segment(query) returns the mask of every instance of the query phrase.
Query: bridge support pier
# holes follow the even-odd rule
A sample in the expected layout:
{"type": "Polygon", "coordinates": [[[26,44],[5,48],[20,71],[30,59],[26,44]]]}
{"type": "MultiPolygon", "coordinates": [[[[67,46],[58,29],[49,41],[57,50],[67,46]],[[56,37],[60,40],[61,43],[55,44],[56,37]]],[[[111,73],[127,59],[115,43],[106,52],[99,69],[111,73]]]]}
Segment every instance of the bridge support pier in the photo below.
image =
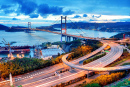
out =
{"type": "Polygon", "coordinates": [[[89,72],[88,70],[87,77],[88,79],[89,77],[89,72]]]}
{"type": "Polygon", "coordinates": [[[73,41],[76,40],[78,39],[75,37],[73,37],[73,41]]]}
{"type": "Polygon", "coordinates": [[[72,37],[68,36],[67,37],[67,42],[70,42],[70,38],[72,37]]]}
{"type": "Polygon", "coordinates": [[[72,71],[72,67],[70,67],[70,71],[72,71]]]}

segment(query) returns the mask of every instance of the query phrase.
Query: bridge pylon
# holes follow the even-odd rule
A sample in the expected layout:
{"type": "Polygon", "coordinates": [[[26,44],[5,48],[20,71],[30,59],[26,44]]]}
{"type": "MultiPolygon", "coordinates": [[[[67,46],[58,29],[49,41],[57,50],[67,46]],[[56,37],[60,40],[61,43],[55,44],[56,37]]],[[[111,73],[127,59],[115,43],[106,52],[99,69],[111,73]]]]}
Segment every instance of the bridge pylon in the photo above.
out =
{"type": "MultiPolygon", "coordinates": [[[[65,32],[65,35],[67,30],[66,26],[66,22],[67,16],[63,17],[62,15],[61,17],[61,43],[62,41],[62,37],[64,36],[62,30],[65,30],[64,34],[65,32]],[[64,21],[63,22],[63,20],[64,20],[64,21]]],[[[66,35],[65,37],[65,42],[66,40],[66,35]]]]}
{"type": "Polygon", "coordinates": [[[31,22],[28,22],[28,28],[31,29],[31,22]]]}

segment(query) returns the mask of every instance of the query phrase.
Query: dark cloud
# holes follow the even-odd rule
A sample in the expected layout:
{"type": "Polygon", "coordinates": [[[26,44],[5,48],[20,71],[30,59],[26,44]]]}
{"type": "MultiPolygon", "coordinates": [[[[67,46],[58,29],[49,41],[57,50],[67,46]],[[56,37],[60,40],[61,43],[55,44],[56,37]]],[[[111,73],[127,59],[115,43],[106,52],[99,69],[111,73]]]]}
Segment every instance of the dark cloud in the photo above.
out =
{"type": "Polygon", "coordinates": [[[6,9],[12,7],[12,5],[1,5],[1,9],[6,9]]]}
{"type": "Polygon", "coordinates": [[[98,16],[94,16],[97,18],[100,18],[101,16],[102,15],[98,16]]]}
{"type": "Polygon", "coordinates": [[[25,0],[27,1],[23,0],[9,0],[12,1],[13,4],[11,4],[11,3],[6,5],[2,5],[0,8],[4,10],[2,11],[6,14],[13,13],[14,12],[18,14],[16,15],[24,14],[25,15],[29,15],[31,19],[32,18],[37,18],[39,14],[40,15],[43,17],[47,17],[49,14],[56,15],[70,15],[74,13],[75,12],[70,10],[64,11],[63,12],[63,7],[57,6],[52,6],[54,5],[49,6],[48,4],[41,4],[38,6],[36,2],[33,2],[33,0],[25,0]],[[14,4],[18,4],[18,8],[14,10],[13,8],[11,11],[10,7],[14,4]],[[33,14],[33,13],[37,13],[38,14],[33,14]]]}
{"type": "MultiPolygon", "coordinates": [[[[26,1],[24,0],[10,0],[15,3],[22,4],[26,1]]],[[[28,1],[30,0],[25,0],[28,1]]]]}
{"type": "Polygon", "coordinates": [[[18,20],[20,19],[14,18],[11,19],[14,20],[18,20]]]}
{"type": "Polygon", "coordinates": [[[63,12],[63,15],[70,15],[76,13],[73,11],[70,10],[63,12]]]}
{"type": "Polygon", "coordinates": [[[83,17],[87,17],[87,14],[83,14],[83,17]]]}
{"type": "Polygon", "coordinates": [[[29,1],[21,3],[19,9],[20,13],[24,13],[26,15],[33,13],[36,9],[37,8],[37,4],[33,2],[29,1]]]}
{"type": "Polygon", "coordinates": [[[68,10],[64,12],[63,11],[63,7],[55,6],[48,6],[48,4],[42,4],[38,6],[38,13],[44,17],[45,17],[50,14],[57,15],[62,15],[60,14],[66,15],[70,15],[74,13],[74,11],[68,10]]]}
{"type": "Polygon", "coordinates": [[[3,12],[6,14],[9,14],[15,12],[15,10],[9,8],[13,6],[11,5],[1,5],[0,9],[4,11],[3,12]]]}
{"type": "Polygon", "coordinates": [[[81,18],[81,16],[77,15],[76,15],[72,18],[81,18]]]}
{"type": "Polygon", "coordinates": [[[42,4],[38,6],[38,13],[42,15],[42,16],[49,15],[47,14],[59,15],[63,13],[63,8],[61,7],[55,6],[49,7],[48,4],[42,4]]]}
{"type": "Polygon", "coordinates": [[[100,18],[102,16],[100,15],[98,16],[92,15],[92,18],[100,18]]]}
{"type": "Polygon", "coordinates": [[[30,16],[29,14],[30,18],[38,18],[40,16],[37,14],[30,14],[30,16]]]}

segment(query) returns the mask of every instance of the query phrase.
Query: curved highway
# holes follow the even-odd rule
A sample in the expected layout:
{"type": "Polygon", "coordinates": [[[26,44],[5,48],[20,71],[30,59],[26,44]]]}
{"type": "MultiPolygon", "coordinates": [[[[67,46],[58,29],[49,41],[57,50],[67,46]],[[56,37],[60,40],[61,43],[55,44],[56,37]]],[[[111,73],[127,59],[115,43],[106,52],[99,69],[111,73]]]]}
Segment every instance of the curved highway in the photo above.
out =
{"type": "MultiPolygon", "coordinates": [[[[65,63],[61,64],[57,64],[49,67],[48,66],[46,70],[46,68],[42,70],[37,71],[39,72],[34,72],[33,74],[33,71],[31,75],[31,73],[16,77],[14,77],[15,81],[16,81],[15,84],[16,85],[22,84],[20,85],[25,84],[26,84],[34,82],[47,77],[51,76],[55,74],[55,71],[66,68],[68,68],[70,67],[66,65],[62,65],[65,63]],[[40,73],[42,74],[39,74],[40,73]]],[[[96,54],[104,49],[108,44],[105,42],[101,41],[103,44],[104,45],[91,53],[79,58],[72,61],[71,62],[71,63],[76,64],[77,64],[82,60],[86,59],[96,54]]]]}
{"type": "Polygon", "coordinates": [[[62,61],[67,65],[71,67],[84,70],[93,71],[114,71],[123,70],[130,69],[130,66],[126,66],[112,67],[102,68],[108,65],[117,59],[121,56],[123,52],[123,48],[119,45],[115,43],[111,43],[110,46],[111,46],[111,50],[110,53],[105,56],[94,61],[88,64],[81,66],[73,64],[67,61],[66,59],[69,54],[66,54],[66,55],[62,57],[62,61]]]}

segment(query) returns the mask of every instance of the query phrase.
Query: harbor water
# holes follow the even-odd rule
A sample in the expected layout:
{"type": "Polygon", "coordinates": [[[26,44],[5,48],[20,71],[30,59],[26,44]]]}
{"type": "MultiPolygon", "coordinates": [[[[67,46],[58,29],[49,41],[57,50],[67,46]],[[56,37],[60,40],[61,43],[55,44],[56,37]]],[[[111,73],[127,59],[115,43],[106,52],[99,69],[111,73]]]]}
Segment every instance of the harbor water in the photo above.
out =
{"type": "MultiPolygon", "coordinates": [[[[41,44],[45,42],[53,42],[60,41],[61,37],[60,35],[55,34],[47,32],[41,31],[33,31],[32,33],[18,32],[6,32],[2,30],[0,32],[0,46],[4,46],[6,45],[2,44],[3,38],[8,42],[17,42],[11,45],[12,46],[21,46],[28,45],[30,46],[37,45],[41,44]]],[[[67,34],[80,35],[82,34],[83,36],[92,37],[99,37],[99,38],[103,37],[108,38],[112,36],[117,34],[119,32],[103,32],[99,31],[89,30],[81,29],[83,30],[77,29],[67,29],[67,34]]],[[[8,55],[2,55],[4,54],[0,55],[0,57],[5,57],[8,55]]],[[[33,54],[31,54],[26,54],[25,56],[29,57],[27,56],[31,55],[33,54]]],[[[58,27],[57,29],[59,29],[58,27]]],[[[60,32],[59,30],[58,32],[60,32]]],[[[46,52],[45,54],[47,54],[46,52]]],[[[63,39],[64,41],[64,38],[63,39]]]]}

